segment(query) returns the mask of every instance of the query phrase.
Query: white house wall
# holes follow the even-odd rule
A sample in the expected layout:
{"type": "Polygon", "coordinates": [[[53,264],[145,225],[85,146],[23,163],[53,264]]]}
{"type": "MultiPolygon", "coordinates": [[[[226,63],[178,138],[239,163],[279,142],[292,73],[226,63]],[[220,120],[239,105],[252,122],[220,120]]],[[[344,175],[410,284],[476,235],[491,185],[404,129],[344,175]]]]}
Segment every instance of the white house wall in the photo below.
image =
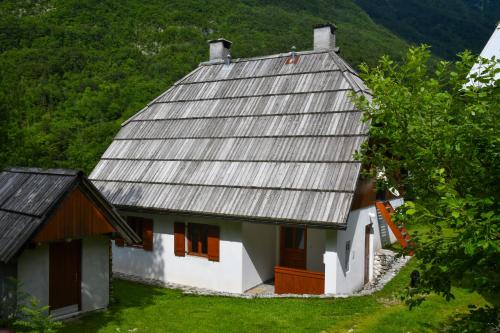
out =
{"type": "Polygon", "coordinates": [[[337,294],[337,265],[338,260],[337,245],[337,230],[325,230],[325,251],[323,259],[325,266],[325,294],[337,294]]]}
{"type": "Polygon", "coordinates": [[[140,216],[153,219],[153,251],[145,251],[140,248],[113,246],[113,271],[145,278],[209,289],[219,291],[238,293],[243,292],[242,265],[242,224],[237,222],[210,218],[186,216],[144,214],[134,214],[122,213],[128,216],[140,216]],[[220,226],[220,255],[219,262],[209,261],[207,258],[187,255],[180,257],[174,255],[174,222],[195,223],[203,223],[220,226]]]}
{"type": "Polygon", "coordinates": [[[306,269],[310,271],[320,272],[324,272],[325,268],[323,258],[325,251],[326,231],[325,229],[321,229],[307,228],[307,234],[306,269]]]}
{"type": "Polygon", "coordinates": [[[83,239],[82,244],[82,295],[81,299],[83,312],[99,309],[106,308],[109,302],[109,238],[102,236],[92,237],[83,239]]]}
{"type": "Polygon", "coordinates": [[[32,249],[28,249],[22,252],[18,260],[17,277],[18,281],[21,285],[20,290],[38,299],[40,305],[43,306],[48,305],[49,299],[49,246],[45,244],[32,249]]]}
{"type": "MultiPolygon", "coordinates": [[[[364,284],[365,256],[365,229],[367,225],[371,224],[369,265],[369,278],[371,279],[373,275],[373,262],[375,252],[382,247],[379,229],[379,222],[377,219],[377,212],[375,206],[371,206],[356,210],[350,212],[346,230],[331,231],[327,231],[327,236],[324,259],[325,265],[325,293],[334,294],[350,294],[361,289],[364,284]],[[346,243],[348,240],[351,244],[349,266],[348,271],[346,268],[346,243]]],[[[404,203],[403,199],[394,199],[390,201],[394,208],[398,207],[404,203]]],[[[392,244],[396,241],[394,234],[389,230],[389,234],[392,244]]],[[[381,224],[386,222],[380,221],[381,224]]]]}
{"type": "Polygon", "coordinates": [[[247,290],[268,280],[274,278],[274,268],[276,263],[275,258],[275,250],[277,245],[276,240],[277,226],[271,225],[247,223],[242,223],[243,241],[243,290],[247,290]]]}

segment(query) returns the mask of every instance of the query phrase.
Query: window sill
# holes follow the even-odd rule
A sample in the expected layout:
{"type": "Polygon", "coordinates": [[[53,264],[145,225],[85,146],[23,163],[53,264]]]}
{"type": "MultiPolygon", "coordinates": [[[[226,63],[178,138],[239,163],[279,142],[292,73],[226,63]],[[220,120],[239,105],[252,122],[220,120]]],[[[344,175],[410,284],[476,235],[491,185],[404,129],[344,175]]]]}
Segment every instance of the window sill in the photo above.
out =
{"type": "Polygon", "coordinates": [[[190,256],[202,258],[204,258],[208,259],[208,254],[203,254],[191,252],[187,252],[187,255],[190,256]]]}
{"type": "Polygon", "coordinates": [[[125,247],[135,248],[139,249],[143,249],[145,247],[142,245],[125,245],[125,247]]]}

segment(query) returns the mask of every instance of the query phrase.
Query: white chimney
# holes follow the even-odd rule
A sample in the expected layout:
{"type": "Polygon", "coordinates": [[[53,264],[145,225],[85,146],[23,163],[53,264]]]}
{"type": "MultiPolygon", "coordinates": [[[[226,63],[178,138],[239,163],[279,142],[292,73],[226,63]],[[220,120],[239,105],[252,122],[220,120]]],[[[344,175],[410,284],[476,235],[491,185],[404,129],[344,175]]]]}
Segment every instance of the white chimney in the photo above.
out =
{"type": "Polygon", "coordinates": [[[314,26],[314,51],[325,50],[333,50],[338,53],[338,49],[336,46],[336,35],[335,37],[336,26],[328,23],[329,24],[322,24],[314,26]]]}
{"type": "Polygon", "coordinates": [[[227,57],[228,57],[230,48],[232,43],[230,41],[220,38],[218,39],[209,41],[210,49],[210,56],[209,60],[211,61],[216,60],[222,60],[226,61],[227,57]]]}

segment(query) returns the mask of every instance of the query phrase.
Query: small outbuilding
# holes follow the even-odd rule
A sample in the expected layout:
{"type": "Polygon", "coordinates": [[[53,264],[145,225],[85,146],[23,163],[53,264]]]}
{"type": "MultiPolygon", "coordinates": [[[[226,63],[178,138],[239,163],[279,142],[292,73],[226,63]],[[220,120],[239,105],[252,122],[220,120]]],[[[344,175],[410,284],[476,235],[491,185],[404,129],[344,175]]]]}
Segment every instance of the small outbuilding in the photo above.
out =
{"type": "Polygon", "coordinates": [[[107,307],[109,302],[110,284],[111,255],[110,238],[118,235],[129,243],[137,242],[139,238],[120,216],[115,209],[100,193],[81,171],[65,170],[46,170],[31,168],[14,168],[0,172],[0,299],[4,299],[13,292],[8,288],[10,277],[15,278],[22,292],[37,298],[40,305],[49,305],[51,314],[60,317],[107,307]]]}

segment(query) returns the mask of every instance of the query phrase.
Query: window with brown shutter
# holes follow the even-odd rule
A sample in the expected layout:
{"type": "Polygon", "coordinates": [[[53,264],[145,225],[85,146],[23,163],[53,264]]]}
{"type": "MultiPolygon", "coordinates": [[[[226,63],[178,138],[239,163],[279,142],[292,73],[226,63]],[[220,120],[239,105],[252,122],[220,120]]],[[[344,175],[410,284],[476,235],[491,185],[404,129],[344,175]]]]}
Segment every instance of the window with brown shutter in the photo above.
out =
{"type": "Polygon", "coordinates": [[[143,229],[142,227],[143,233],[143,249],[146,251],[153,251],[153,220],[149,219],[142,219],[143,229]]]}
{"type": "MultiPolygon", "coordinates": [[[[126,218],[126,222],[141,240],[141,243],[131,244],[126,245],[132,247],[142,248],[146,251],[153,251],[153,220],[141,217],[129,216],[126,218]]],[[[117,239],[114,243],[118,246],[124,246],[123,239],[119,240],[117,239]]]]}
{"type": "Polygon", "coordinates": [[[185,224],[181,222],[175,222],[174,225],[174,252],[175,256],[185,256],[185,224]]]}
{"type": "Polygon", "coordinates": [[[219,227],[211,225],[194,223],[188,223],[188,254],[191,255],[205,257],[212,261],[219,261],[219,244],[220,240],[219,233],[219,227]]]}
{"type": "Polygon", "coordinates": [[[210,225],[208,228],[208,259],[212,261],[219,261],[219,255],[220,249],[219,251],[220,237],[220,229],[218,226],[214,226],[210,225]]]}

